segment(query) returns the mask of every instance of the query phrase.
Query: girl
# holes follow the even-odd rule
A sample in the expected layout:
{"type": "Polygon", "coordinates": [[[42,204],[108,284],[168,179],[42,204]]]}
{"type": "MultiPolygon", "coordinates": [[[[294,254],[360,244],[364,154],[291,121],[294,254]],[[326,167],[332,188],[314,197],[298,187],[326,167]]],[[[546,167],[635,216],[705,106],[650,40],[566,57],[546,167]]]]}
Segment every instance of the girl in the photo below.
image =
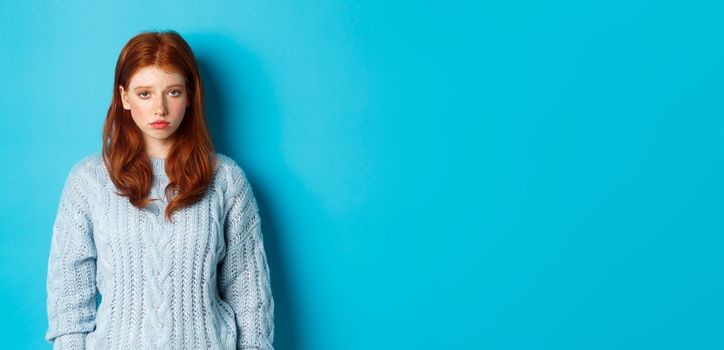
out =
{"type": "Polygon", "coordinates": [[[176,31],[142,32],[130,39],[121,51],[116,65],[113,96],[104,125],[102,151],[86,156],[73,166],[65,182],[53,228],[47,279],[48,329],[44,338],[59,349],[272,349],[274,305],[257,204],[245,172],[230,158],[214,150],[205,122],[202,85],[194,55],[185,40],[176,31]]]}

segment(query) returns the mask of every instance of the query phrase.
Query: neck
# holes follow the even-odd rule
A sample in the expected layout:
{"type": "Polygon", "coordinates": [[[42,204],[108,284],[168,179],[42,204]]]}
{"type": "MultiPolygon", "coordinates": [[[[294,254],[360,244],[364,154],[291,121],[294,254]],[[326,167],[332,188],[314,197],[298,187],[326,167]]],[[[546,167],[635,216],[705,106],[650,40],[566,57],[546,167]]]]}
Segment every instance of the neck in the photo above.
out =
{"type": "Polygon", "coordinates": [[[150,140],[147,139],[145,143],[145,148],[147,156],[151,158],[162,159],[166,159],[170,149],[173,144],[173,140],[169,138],[169,139],[160,140],[156,139],[150,140]]]}

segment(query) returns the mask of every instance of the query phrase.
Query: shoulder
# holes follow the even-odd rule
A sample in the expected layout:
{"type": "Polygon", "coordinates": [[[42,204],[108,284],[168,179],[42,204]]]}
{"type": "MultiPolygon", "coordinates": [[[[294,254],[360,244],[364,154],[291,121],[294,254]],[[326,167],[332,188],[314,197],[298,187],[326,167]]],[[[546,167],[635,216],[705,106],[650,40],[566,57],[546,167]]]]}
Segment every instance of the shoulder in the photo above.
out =
{"type": "Polygon", "coordinates": [[[61,195],[61,202],[69,201],[76,210],[89,210],[93,208],[92,202],[96,199],[97,194],[101,187],[97,176],[98,172],[98,165],[103,166],[101,160],[99,163],[100,155],[95,153],[87,155],[74,162],[66,176],[61,195]]]}
{"type": "Polygon", "coordinates": [[[240,186],[244,185],[247,181],[247,176],[245,170],[232,158],[222,153],[217,152],[216,154],[219,167],[218,173],[221,178],[221,182],[227,191],[232,191],[240,186]]]}
{"type": "Polygon", "coordinates": [[[247,196],[253,199],[253,195],[247,173],[242,166],[230,157],[222,153],[217,152],[216,154],[219,167],[218,173],[219,179],[218,179],[221,190],[225,193],[225,197],[230,198],[237,196],[247,196]]]}
{"type": "Polygon", "coordinates": [[[103,163],[102,156],[100,152],[89,154],[83,157],[79,160],[75,162],[71,169],[71,174],[84,172],[91,171],[99,165],[103,163]]]}
{"type": "Polygon", "coordinates": [[[91,189],[94,185],[102,183],[105,167],[103,161],[101,152],[96,152],[84,156],[78,160],[72,165],[70,170],[67,175],[66,182],[70,182],[82,185],[82,189],[91,189]]]}
{"type": "Polygon", "coordinates": [[[223,153],[217,152],[215,153],[217,160],[217,162],[221,170],[226,171],[230,168],[239,167],[239,166],[235,160],[223,153]]]}

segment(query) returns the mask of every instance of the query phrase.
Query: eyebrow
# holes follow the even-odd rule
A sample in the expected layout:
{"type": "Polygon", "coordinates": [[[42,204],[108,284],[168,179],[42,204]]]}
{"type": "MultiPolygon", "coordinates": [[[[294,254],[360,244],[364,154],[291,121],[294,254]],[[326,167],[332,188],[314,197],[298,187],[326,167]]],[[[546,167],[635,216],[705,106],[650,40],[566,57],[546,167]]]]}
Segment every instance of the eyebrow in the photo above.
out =
{"type": "MultiPolygon", "coordinates": [[[[148,89],[153,88],[150,86],[139,86],[135,88],[134,87],[134,92],[135,90],[144,89],[148,89]]],[[[172,85],[168,85],[166,89],[174,87],[183,87],[183,85],[181,84],[174,84],[172,85]]]]}

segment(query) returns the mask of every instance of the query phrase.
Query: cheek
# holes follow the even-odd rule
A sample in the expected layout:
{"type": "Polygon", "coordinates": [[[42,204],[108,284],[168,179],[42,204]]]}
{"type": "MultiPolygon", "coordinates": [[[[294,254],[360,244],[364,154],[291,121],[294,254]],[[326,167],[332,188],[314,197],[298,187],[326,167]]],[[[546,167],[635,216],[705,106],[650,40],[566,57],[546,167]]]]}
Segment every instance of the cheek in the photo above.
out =
{"type": "Polygon", "coordinates": [[[175,101],[169,105],[169,107],[173,112],[174,114],[178,116],[182,116],[185,114],[186,110],[186,102],[182,100],[180,101],[175,101]]]}
{"type": "Polygon", "coordinates": [[[130,110],[132,117],[136,120],[140,121],[146,117],[147,111],[146,113],[146,109],[142,104],[131,102],[130,105],[130,110]]]}
{"type": "Polygon", "coordinates": [[[134,99],[129,102],[129,104],[132,112],[139,113],[145,113],[145,111],[149,109],[148,108],[149,103],[145,101],[136,99],[134,99]]]}
{"type": "Polygon", "coordinates": [[[142,116],[142,112],[141,111],[137,106],[133,105],[131,105],[131,107],[130,111],[132,115],[134,118],[138,118],[142,116]]]}

